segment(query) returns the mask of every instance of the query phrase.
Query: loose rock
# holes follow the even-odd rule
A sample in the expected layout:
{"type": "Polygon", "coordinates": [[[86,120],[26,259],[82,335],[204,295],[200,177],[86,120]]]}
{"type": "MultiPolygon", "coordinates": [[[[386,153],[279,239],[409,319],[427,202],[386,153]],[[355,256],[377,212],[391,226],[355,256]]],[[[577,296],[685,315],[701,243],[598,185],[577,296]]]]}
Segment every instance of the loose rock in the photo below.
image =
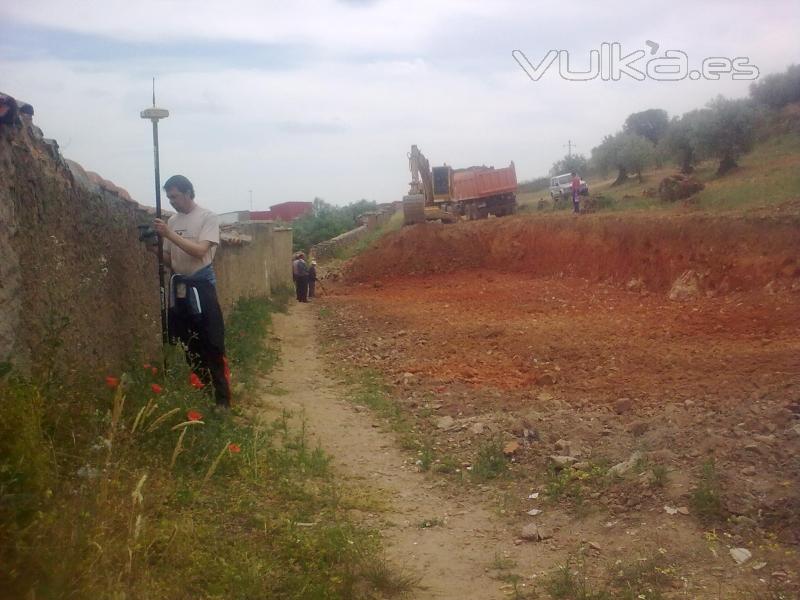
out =
{"type": "Polygon", "coordinates": [[[641,453],[638,451],[636,451],[625,461],[619,463],[611,467],[608,472],[612,475],[616,475],[621,476],[631,470],[634,466],[641,458],[641,453]]]}
{"type": "Polygon", "coordinates": [[[485,425],[481,422],[477,422],[472,425],[470,429],[473,434],[478,435],[482,434],[485,430],[485,425]]]}
{"type": "Polygon", "coordinates": [[[449,416],[444,416],[437,419],[436,424],[437,428],[444,430],[450,429],[454,425],[455,421],[453,417],[449,416]]]}
{"type": "Polygon", "coordinates": [[[730,554],[736,563],[740,565],[745,563],[752,557],[752,553],[748,549],[744,548],[730,548],[730,554]]]}
{"type": "Polygon", "coordinates": [[[577,461],[576,457],[561,455],[551,455],[549,458],[556,468],[563,468],[571,465],[577,461]]]}

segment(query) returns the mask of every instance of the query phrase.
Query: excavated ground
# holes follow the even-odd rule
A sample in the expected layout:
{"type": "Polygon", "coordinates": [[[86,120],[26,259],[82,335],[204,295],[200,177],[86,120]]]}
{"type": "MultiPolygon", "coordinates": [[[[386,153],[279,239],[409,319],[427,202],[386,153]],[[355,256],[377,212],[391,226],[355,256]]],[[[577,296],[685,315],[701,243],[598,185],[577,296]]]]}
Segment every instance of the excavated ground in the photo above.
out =
{"type": "MultiPolygon", "coordinates": [[[[440,452],[468,466],[481,442],[495,437],[519,445],[512,455],[521,488],[547,488],[549,455],[570,454],[584,464],[616,464],[641,451],[640,471],[619,484],[590,492],[591,506],[606,518],[639,520],[643,514],[663,515],[663,506],[692,506],[693,492],[703,480],[703,464],[713,457],[722,505],[712,521],[693,514],[674,524],[678,546],[696,548],[693,564],[713,563],[732,582],[758,579],[796,591],[800,518],[800,240],[796,218],[624,217],[539,218],[520,217],[446,226],[414,226],[391,235],[348,265],[342,282],[327,284],[325,334],[336,343],[339,358],[381,370],[394,385],[395,396],[440,452]],[[734,566],[727,549],[740,546],[752,549],[754,565],[767,562],[764,573],[734,566]],[[656,465],[668,469],[665,487],[653,486],[648,469],[656,465]],[[725,531],[721,548],[710,553],[707,530],[725,531]]],[[[599,533],[587,525],[586,540],[599,533]]]]}

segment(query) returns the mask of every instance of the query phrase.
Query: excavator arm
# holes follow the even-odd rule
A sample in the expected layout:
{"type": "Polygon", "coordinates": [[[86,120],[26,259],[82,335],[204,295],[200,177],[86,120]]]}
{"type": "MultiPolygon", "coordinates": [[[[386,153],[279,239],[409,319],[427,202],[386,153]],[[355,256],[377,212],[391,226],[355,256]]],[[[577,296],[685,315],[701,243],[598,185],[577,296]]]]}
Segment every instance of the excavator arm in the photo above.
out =
{"type": "Polygon", "coordinates": [[[425,206],[431,206],[433,203],[433,184],[429,162],[416,145],[412,145],[411,152],[408,152],[409,166],[412,176],[412,180],[410,183],[409,195],[423,194],[425,201],[425,206]]]}

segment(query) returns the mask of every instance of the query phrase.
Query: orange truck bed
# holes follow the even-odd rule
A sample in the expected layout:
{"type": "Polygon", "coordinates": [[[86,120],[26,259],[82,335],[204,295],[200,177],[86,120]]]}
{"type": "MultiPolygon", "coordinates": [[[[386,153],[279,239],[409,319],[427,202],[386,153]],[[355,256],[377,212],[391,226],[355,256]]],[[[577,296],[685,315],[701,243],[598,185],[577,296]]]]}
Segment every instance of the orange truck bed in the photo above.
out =
{"type": "Polygon", "coordinates": [[[509,167],[501,168],[474,167],[453,171],[453,184],[452,201],[462,201],[482,198],[505,194],[515,193],[517,189],[517,180],[513,161],[509,167]]]}

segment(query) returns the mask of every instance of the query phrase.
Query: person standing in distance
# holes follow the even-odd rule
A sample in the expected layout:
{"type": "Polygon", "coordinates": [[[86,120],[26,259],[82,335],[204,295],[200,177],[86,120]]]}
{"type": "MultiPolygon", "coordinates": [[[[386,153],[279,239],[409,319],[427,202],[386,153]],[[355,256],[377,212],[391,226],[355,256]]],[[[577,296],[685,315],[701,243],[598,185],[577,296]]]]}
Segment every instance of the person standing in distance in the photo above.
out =
{"type": "Polygon", "coordinates": [[[305,256],[303,252],[298,252],[292,265],[293,277],[296,289],[296,297],[298,302],[308,302],[308,266],[305,260],[305,256]]]}
{"type": "Polygon", "coordinates": [[[317,274],[316,270],[317,264],[316,260],[312,260],[308,269],[308,298],[311,299],[315,298],[315,291],[317,279],[317,274]]]}
{"type": "Polygon", "coordinates": [[[216,280],[212,262],[219,242],[219,219],[214,213],[196,204],[194,188],[189,179],[181,175],[174,175],[165,182],[164,189],[171,204],[177,212],[166,222],[155,218],[154,229],[164,240],[164,260],[173,272],[170,282],[168,322],[170,343],[182,342],[191,371],[206,385],[213,385],[217,407],[228,410],[231,398],[228,364],[225,356],[224,323],[216,292],[216,280]]]}
{"type": "Polygon", "coordinates": [[[580,195],[581,181],[575,172],[571,172],[572,177],[571,184],[573,207],[575,215],[580,213],[580,195]]]}

